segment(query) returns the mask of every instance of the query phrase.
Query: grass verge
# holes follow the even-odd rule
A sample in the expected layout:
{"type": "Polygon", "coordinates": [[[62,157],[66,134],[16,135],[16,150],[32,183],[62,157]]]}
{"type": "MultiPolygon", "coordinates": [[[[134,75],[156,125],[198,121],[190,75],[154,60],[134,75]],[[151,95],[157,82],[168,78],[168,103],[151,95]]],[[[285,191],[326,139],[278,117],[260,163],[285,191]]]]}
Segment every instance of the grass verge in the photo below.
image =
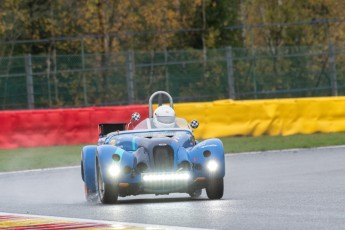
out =
{"type": "MultiPolygon", "coordinates": [[[[0,150],[0,172],[9,171],[33,169],[66,166],[74,166],[80,164],[80,153],[83,145],[76,145],[74,146],[62,146],[38,148],[17,149],[5,150],[0,150]]],[[[334,133],[324,134],[318,134],[285,136],[287,137],[277,136],[247,137],[237,137],[221,138],[224,144],[225,152],[228,153],[234,153],[254,151],[279,150],[293,148],[306,148],[337,145],[345,145],[345,133],[334,133]]]]}
{"type": "Polygon", "coordinates": [[[340,145],[345,145],[345,131],[340,133],[321,133],[305,135],[279,136],[272,136],[250,137],[242,137],[220,138],[223,142],[225,151],[227,153],[234,153],[254,151],[280,150],[284,149],[299,148],[307,148],[327,146],[340,145]]]}
{"type": "Polygon", "coordinates": [[[80,161],[80,157],[82,145],[76,145],[72,146],[56,146],[52,147],[30,148],[25,148],[6,150],[0,150],[0,172],[9,171],[21,170],[34,169],[54,167],[67,166],[72,166],[79,165],[80,161]]]}

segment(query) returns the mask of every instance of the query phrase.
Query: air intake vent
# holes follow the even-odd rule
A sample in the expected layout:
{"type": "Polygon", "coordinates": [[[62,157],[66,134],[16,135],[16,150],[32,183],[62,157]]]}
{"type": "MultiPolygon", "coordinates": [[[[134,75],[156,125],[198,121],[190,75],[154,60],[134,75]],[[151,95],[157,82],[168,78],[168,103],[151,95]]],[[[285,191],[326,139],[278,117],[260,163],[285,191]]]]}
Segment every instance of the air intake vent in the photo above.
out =
{"type": "Polygon", "coordinates": [[[156,171],[164,171],[173,169],[174,163],[174,152],[171,146],[167,145],[158,145],[160,146],[155,146],[153,149],[153,153],[155,168],[156,171]]]}

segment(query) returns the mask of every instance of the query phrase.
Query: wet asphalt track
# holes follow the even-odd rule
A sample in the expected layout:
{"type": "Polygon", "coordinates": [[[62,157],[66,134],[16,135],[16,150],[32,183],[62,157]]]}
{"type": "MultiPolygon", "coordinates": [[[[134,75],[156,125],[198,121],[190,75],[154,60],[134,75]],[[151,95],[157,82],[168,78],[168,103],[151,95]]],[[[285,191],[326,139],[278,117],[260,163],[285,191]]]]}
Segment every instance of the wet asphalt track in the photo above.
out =
{"type": "Polygon", "coordinates": [[[154,196],[148,195],[132,197],[119,198],[119,203],[115,205],[89,204],[84,200],[83,184],[81,180],[79,167],[53,170],[43,170],[20,173],[0,173],[0,212],[18,213],[116,221],[186,227],[224,229],[345,229],[345,147],[275,152],[266,152],[251,154],[237,154],[226,157],[225,193],[223,199],[214,201],[208,200],[204,190],[201,198],[192,201],[187,194],[173,194],[169,196],[154,196]]]}

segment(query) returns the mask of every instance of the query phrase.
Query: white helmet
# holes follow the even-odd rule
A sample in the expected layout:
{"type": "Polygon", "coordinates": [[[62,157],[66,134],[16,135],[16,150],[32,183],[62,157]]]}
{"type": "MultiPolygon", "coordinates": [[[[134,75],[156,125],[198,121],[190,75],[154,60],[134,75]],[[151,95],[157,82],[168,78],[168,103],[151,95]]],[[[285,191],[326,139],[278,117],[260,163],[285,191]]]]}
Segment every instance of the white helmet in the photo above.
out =
{"type": "Polygon", "coordinates": [[[171,107],[166,105],[161,105],[163,106],[160,106],[154,111],[153,120],[154,125],[158,128],[173,128],[175,125],[175,112],[171,107]]]}

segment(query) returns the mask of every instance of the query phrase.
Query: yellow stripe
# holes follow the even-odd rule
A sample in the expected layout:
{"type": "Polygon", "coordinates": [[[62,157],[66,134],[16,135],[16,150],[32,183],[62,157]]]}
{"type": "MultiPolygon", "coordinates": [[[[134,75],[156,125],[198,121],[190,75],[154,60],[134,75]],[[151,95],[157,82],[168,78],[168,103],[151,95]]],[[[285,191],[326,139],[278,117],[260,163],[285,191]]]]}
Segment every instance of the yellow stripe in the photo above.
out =
{"type": "MultiPolygon", "coordinates": [[[[19,219],[5,220],[0,220],[0,227],[20,227],[38,225],[43,224],[47,224],[52,223],[52,220],[40,219],[27,219],[17,218],[19,219]]],[[[67,223],[65,222],[60,221],[56,220],[58,221],[54,221],[54,223],[67,223]]]]}
{"type": "MultiPolygon", "coordinates": [[[[99,225],[101,226],[86,228],[87,227],[81,229],[89,230],[106,229],[112,230],[110,229],[120,229],[124,230],[128,229],[135,230],[142,230],[149,229],[146,227],[139,227],[127,225],[117,224],[105,224],[94,222],[88,222],[68,221],[60,220],[56,219],[28,217],[23,217],[11,215],[6,220],[6,216],[1,216],[0,214],[0,217],[5,217],[4,219],[0,219],[0,229],[4,228],[15,227],[29,227],[37,225],[43,225],[48,224],[57,225],[62,224],[71,225],[71,226],[80,224],[81,225],[86,224],[95,225],[99,225]]],[[[149,228],[152,229],[165,229],[163,228],[158,228],[154,227],[156,228],[149,228]]]]}

